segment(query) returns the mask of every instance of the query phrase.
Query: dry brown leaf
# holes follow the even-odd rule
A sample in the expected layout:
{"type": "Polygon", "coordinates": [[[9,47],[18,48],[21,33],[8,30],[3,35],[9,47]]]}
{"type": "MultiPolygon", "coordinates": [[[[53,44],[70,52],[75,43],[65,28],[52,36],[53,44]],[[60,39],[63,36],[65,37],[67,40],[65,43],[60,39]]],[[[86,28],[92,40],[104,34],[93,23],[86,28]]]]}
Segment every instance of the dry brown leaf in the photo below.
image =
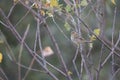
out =
{"type": "Polygon", "coordinates": [[[46,57],[52,55],[54,53],[50,46],[48,46],[44,48],[42,52],[42,56],[46,57]]]}

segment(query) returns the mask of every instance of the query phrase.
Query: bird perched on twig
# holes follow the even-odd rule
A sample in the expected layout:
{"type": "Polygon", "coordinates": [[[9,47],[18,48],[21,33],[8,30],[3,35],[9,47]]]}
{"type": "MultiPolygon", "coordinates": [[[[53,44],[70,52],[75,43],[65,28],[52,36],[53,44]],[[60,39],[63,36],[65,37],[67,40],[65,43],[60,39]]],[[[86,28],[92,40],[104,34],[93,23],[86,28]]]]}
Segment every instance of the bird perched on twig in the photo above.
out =
{"type": "Polygon", "coordinates": [[[80,36],[77,32],[73,31],[71,33],[71,41],[72,39],[73,43],[78,44],[86,43],[90,43],[92,41],[86,40],[84,38],[80,37],[80,36]]]}

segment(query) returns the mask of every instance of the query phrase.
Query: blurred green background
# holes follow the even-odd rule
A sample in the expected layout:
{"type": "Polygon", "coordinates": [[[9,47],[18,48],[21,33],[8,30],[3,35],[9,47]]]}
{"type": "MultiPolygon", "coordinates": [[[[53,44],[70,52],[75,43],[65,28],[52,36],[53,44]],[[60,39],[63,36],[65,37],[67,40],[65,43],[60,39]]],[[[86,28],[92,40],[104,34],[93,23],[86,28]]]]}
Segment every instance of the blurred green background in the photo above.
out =
{"type": "MultiPolygon", "coordinates": [[[[19,43],[13,35],[10,30],[9,30],[1,24],[0,25],[0,29],[3,33],[5,38],[6,38],[8,45],[4,44],[0,44],[0,52],[2,52],[4,57],[3,61],[0,65],[1,69],[2,68],[9,79],[10,80],[17,80],[18,78],[18,69],[17,71],[18,66],[17,64],[11,61],[8,55],[9,54],[11,55],[10,51],[5,47],[8,47],[9,46],[13,53],[17,61],[18,58],[20,47],[19,43]]],[[[53,22],[51,18],[48,18],[47,21],[48,24],[50,29],[56,40],[59,46],[64,59],[70,71],[74,72],[73,73],[72,78],[73,76],[74,80],[78,80],[72,63],[72,60],[74,56],[76,49],[73,45],[73,44],[69,39],[69,41],[64,37],[62,33],[61,33],[53,22]]],[[[120,5],[119,6],[120,0],[116,0],[116,5],[113,5],[110,0],[105,0],[105,20],[106,24],[104,32],[106,37],[111,40],[111,38],[112,32],[111,34],[113,22],[114,12],[115,7],[117,7],[116,21],[115,24],[115,32],[114,39],[117,40],[120,28],[120,5]]],[[[19,32],[21,36],[23,35],[26,29],[28,24],[30,24],[30,29],[28,35],[26,39],[26,43],[30,46],[29,47],[33,49],[34,45],[35,36],[35,32],[37,27],[36,22],[32,14],[30,12],[16,27],[17,31],[19,32]]],[[[17,25],[15,24],[25,15],[28,10],[25,9],[21,4],[17,4],[14,9],[9,19],[13,25],[17,25]]],[[[99,58],[101,49],[101,44],[99,41],[95,41],[94,46],[91,53],[92,57],[92,62],[95,68],[96,67],[97,68],[99,58]]],[[[42,43],[43,48],[50,45],[54,52],[56,52],[49,36],[46,29],[42,25],[40,26],[42,43]]],[[[30,72],[26,78],[26,80],[54,80],[46,74],[42,72],[40,72],[30,71],[30,72]]],[[[111,58],[104,67],[101,72],[100,80],[110,80],[111,72],[111,58]]],[[[0,7],[5,13],[7,15],[9,11],[13,4],[13,1],[11,0],[0,0],[0,7]]],[[[21,63],[26,66],[30,66],[29,65],[32,59],[32,57],[28,52],[26,49],[23,49],[22,57],[22,61],[21,63]]],[[[57,23],[67,36],[70,39],[70,31],[67,31],[64,26],[64,20],[61,19],[64,19],[59,17],[61,16],[55,15],[55,20],[57,23]]],[[[91,13],[85,20],[88,25],[90,25],[91,28],[95,28],[97,24],[96,23],[96,19],[95,14],[91,13]]],[[[56,57],[56,54],[53,55],[46,58],[48,62],[49,62],[57,67],[62,69],[58,59],[58,57],[56,57]]],[[[48,68],[61,80],[65,80],[67,79],[62,76],[56,71],[51,68],[48,68]]],[[[33,68],[35,68],[41,71],[43,71],[40,65],[36,62],[35,62],[33,66],[33,68]]],[[[103,54],[104,55],[103,59],[105,59],[105,58],[110,51],[106,48],[105,47],[103,54]]],[[[80,65],[80,61],[81,59],[80,55],[79,55],[76,62],[79,69],[80,65]]],[[[84,12],[83,11],[84,16],[88,14],[90,7],[86,8],[84,12]]],[[[22,68],[21,70],[22,74],[22,78],[24,76],[27,69],[22,68]]],[[[4,22],[3,17],[2,18],[0,14],[0,20],[4,22]]],[[[3,76],[1,72],[0,75],[1,78],[3,76]]],[[[64,4],[62,0],[59,1],[64,4]]],[[[0,38],[4,39],[1,36],[0,37],[0,38]]]]}

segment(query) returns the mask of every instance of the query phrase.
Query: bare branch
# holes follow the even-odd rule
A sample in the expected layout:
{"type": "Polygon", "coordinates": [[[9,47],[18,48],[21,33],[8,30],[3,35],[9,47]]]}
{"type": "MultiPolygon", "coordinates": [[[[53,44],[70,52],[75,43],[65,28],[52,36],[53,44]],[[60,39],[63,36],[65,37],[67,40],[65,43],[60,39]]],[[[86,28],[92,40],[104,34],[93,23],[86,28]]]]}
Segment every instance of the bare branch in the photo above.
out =
{"type": "Polygon", "coordinates": [[[57,53],[59,59],[64,68],[65,72],[67,76],[67,78],[68,80],[72,80],[71,76],[69,75],[68,74],[68,70],[66,65],[61,54],[60,50],[56,41],[49,28],[47,24],[43,25],[45,26],[52,41],[54,46],[55,46],[57,53]]]}

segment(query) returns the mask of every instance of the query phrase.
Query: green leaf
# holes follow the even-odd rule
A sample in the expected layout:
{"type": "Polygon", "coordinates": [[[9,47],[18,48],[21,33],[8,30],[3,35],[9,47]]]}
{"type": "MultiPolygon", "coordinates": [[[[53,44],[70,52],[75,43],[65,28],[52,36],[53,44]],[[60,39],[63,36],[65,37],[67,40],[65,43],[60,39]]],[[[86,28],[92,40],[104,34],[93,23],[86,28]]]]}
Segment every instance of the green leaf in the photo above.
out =
{"type": "Polygon", "coordinates": [[[70,31],[71,27],[70,26],[66,21],[64,25],[64,26],[67,31],[70,31]]]}
{"type": "Polygon", "coordinates": [[[65,8],[66,11],[69,12],[71,11],[71,6],[69,5],[68,4],[65,8]]]}
{"type": "Polygon", "coordinates": [[[80,4],[82,6],[87,6],[88,4],[87,0],[82,0],[80,4]]]}

